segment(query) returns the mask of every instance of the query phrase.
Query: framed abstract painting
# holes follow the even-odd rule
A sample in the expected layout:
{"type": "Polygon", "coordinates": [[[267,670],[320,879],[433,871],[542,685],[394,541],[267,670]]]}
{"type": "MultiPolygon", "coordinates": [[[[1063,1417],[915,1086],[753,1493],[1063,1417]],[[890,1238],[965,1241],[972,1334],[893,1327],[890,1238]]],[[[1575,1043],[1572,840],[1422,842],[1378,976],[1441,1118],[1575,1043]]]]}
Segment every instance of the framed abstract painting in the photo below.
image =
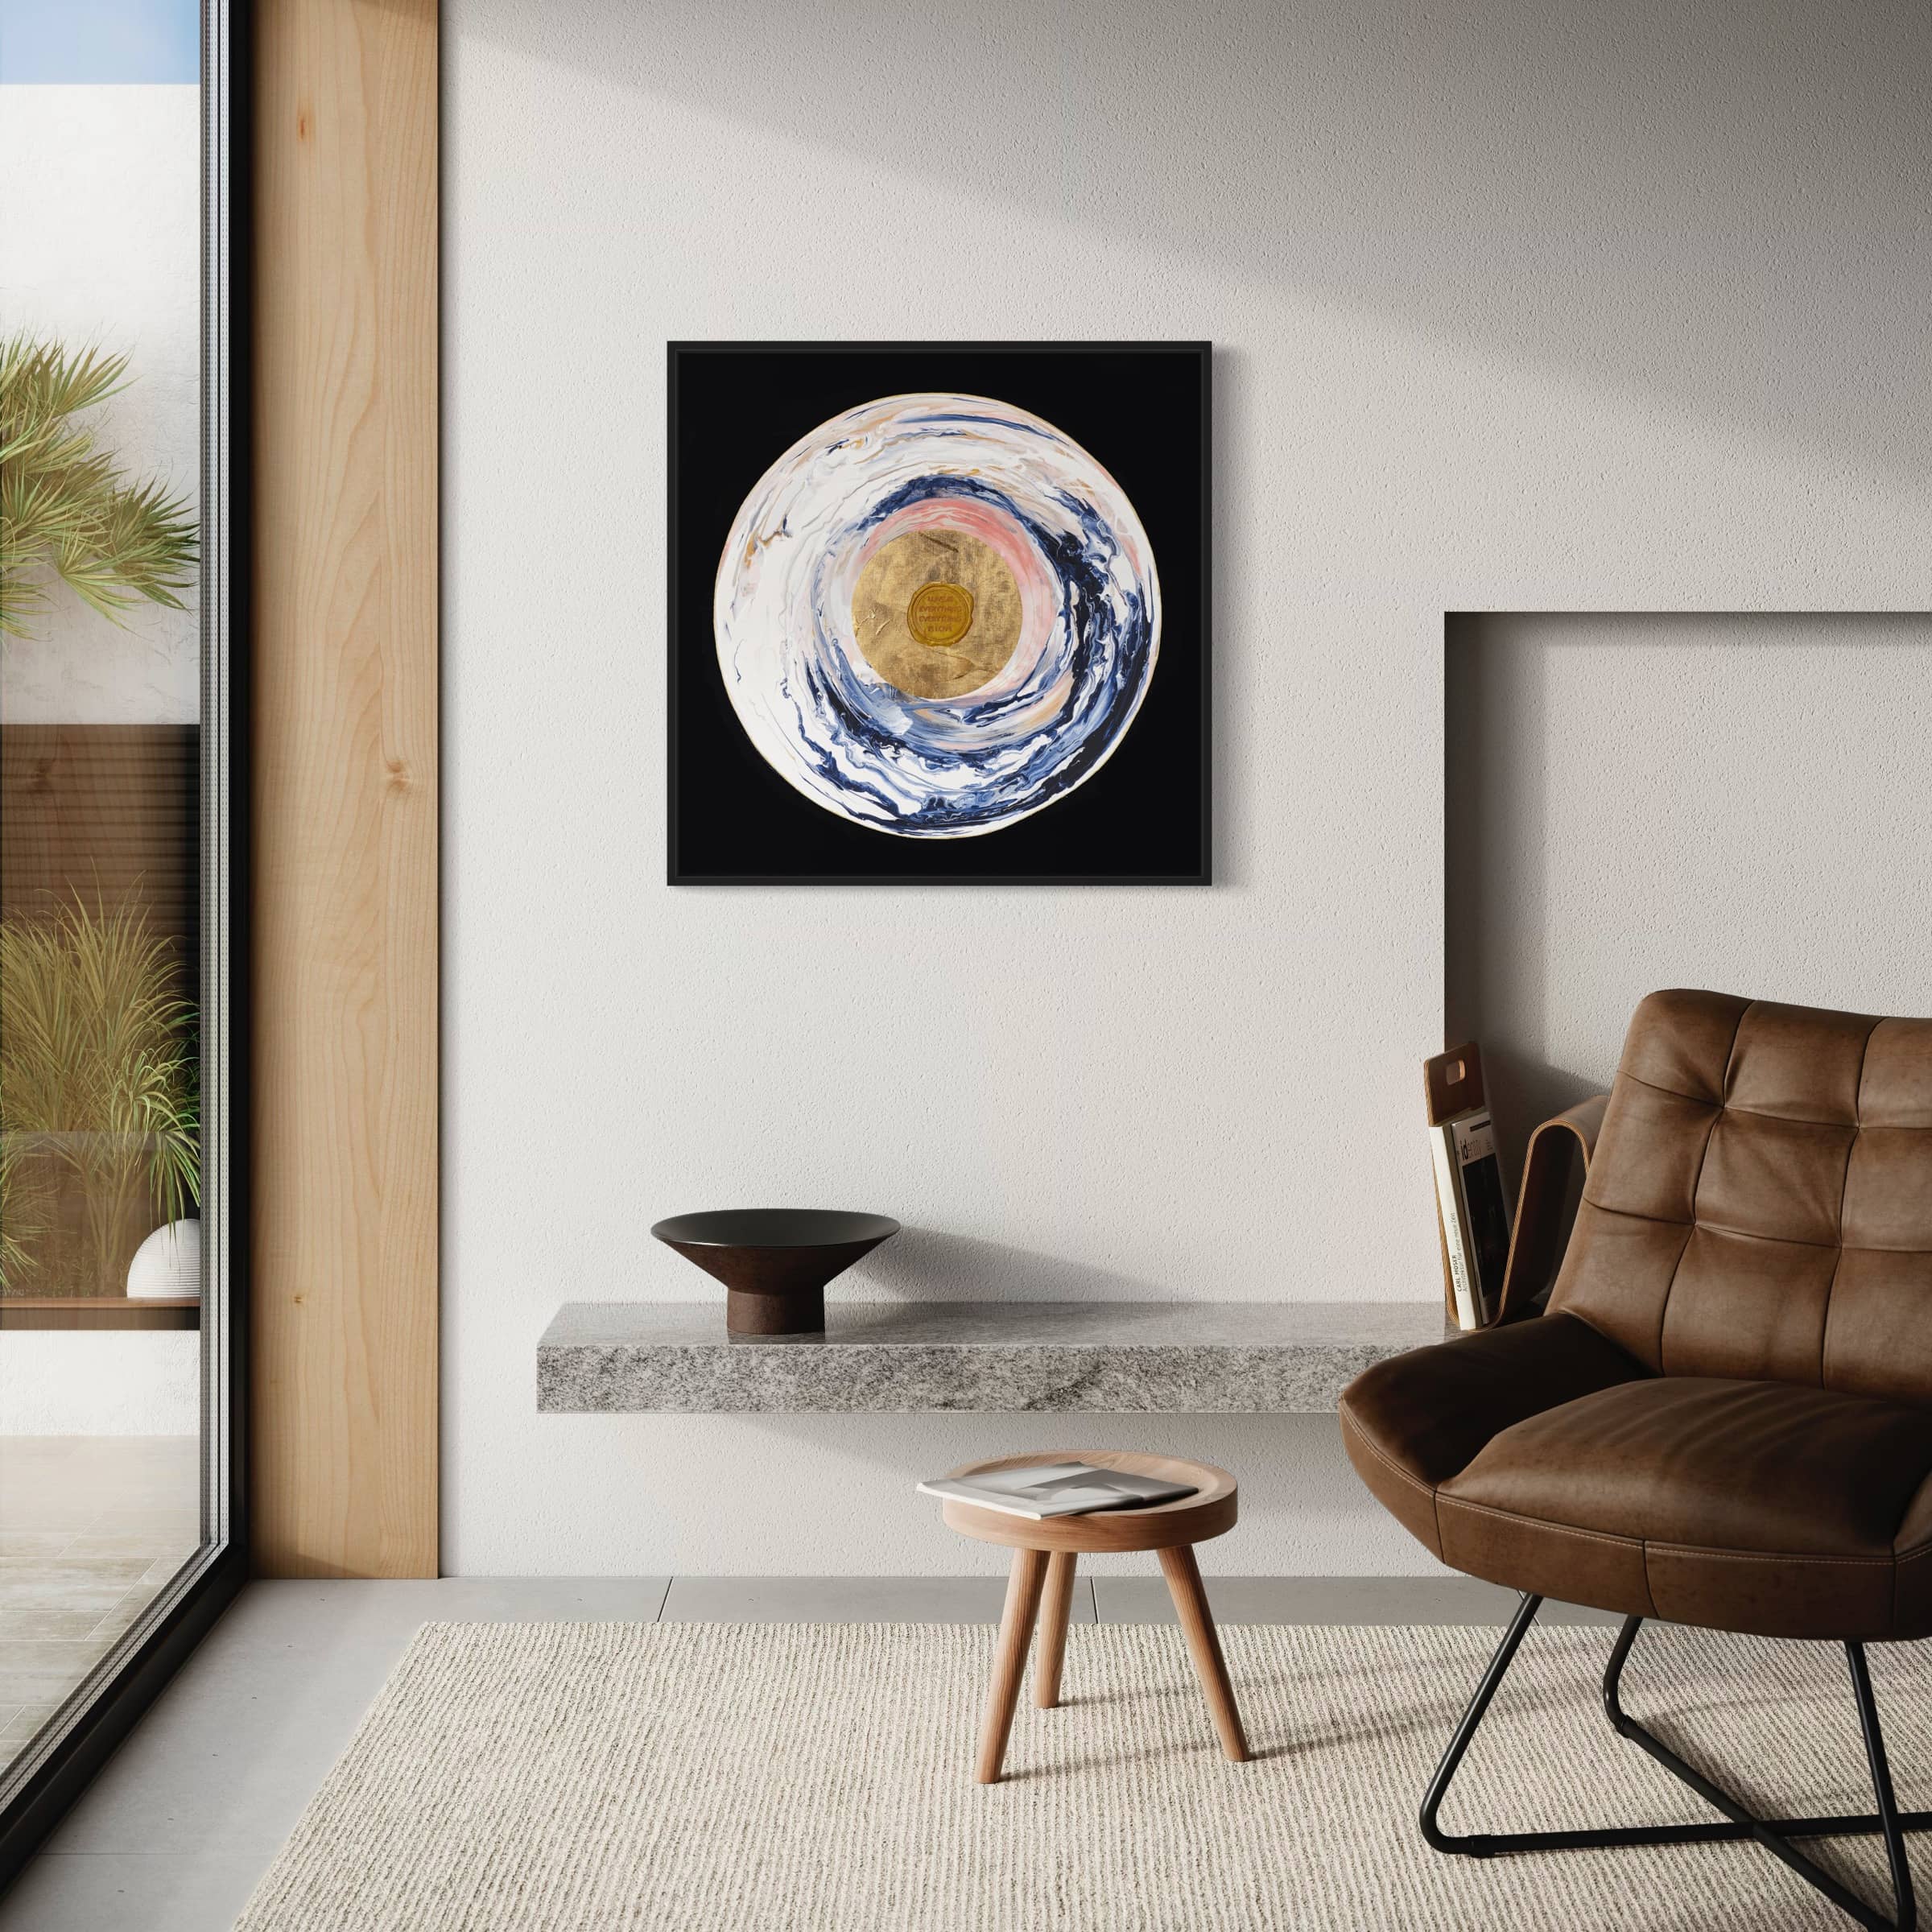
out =
{"type": "Polygon", "coordinates": [[[1210,879],[1209,631],[1210,345],[672,343],[669,348],[670,880],[672,884],[1206,884],[1210,879]]]}

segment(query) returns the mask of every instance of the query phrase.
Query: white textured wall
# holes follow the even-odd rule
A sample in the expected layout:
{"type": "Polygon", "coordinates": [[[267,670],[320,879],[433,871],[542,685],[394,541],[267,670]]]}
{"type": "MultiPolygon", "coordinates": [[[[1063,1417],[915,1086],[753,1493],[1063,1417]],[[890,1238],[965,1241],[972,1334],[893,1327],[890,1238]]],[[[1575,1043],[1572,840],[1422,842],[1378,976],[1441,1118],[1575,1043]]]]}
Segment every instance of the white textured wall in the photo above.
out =
{"type": "Polygon", "coordinates": [[[74,1331],[9,1329],[0,1338],[0,1426],[9,1436],[195,1436],[200,1429],[201,1336],[192,1331],[74,1331]]]}
{"type": "MultiPolygon", "coordinates": [[[[200,450],[200,91],[197,85],[0,85],[0,332],[26,331],[129,356],[130,386],[91,418],[102,443],[137,479],[159,473],[171,491],[198,502],[200,450]]],[[[198,617],[192,591],[181,612],[142,603],[119,625],[92,611],[63,588],[31,638],[0,641],[0,718],[8,724],[193,722],[199,718],[198,617]]]]}
{"type": "Polygon", "coordinates": [[[1490,1090],[1517,1150],[1538,1119],[1608,1084],[1631,1011],[1645,992],[1670,984],[1882,1013],[1932,1013],[1932,616],[1558,616],[1522,614],[1460,621],[1451,630],[1447,995],[1451,1033],[1483,1040],[1490,1090]]]}
{"type": "Polygon", "coordinates": [[[1451,609],[1894,608],[1932,602],[1932,424],[1925,362],[1932,19],[1914,0],[1835,11],[1794,4],[1385,6],[877,5],[451,0],[446,12],[446,1567],[458,1571],[948,1571],[991,1567],[907,1492],[914,1476],[971,1454],[1074,1440],[1194,1447],[1241,1475],[1245,1520],[1206,1559],[1229,1571],[1398,1571],[1427,1563],[1358,1489],[1323,1419],[539,1418],[533,1344],[557,1302],[572,1297],[715,1297],[708,1282],[646,1236],[656,1215],[700,1205],[793,1200],[881,1208],[910,1224],[853,1284],[870,1294],[1411,1298],[1437,1292],[1433,1212],[1417,1125],[1417,1063],[1442,1037],[1443,613],[1451,609]],[[1212,336],[1216,341],[1216,873],[1212,891],[668,890],[663,869],[663,352],[667,337],[1212,336]]]}

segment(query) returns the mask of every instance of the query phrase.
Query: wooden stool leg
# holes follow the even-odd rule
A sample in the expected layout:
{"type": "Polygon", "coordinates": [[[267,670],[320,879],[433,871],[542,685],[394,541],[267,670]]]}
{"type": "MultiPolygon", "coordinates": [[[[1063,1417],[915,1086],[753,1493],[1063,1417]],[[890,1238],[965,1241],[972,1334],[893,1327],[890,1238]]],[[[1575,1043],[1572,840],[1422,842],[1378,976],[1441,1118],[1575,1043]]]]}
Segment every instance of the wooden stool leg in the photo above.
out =
{"type": "Polygon", "coordinates": [[[1048,1560],[1047,1551],[1022,1549],[1015,1550],[997,1649],[993,1676],[984,1715],[976,1769],[977,1781],[990,1784],[999,1780],[1027,1653],[1039,1606],[1048,1560]]]}
{"type": "Polygon", "coordinates": [[[1159,1558],[1225,1757],[1236,1762],[1249,1761],[1249,1753],[1218,1637],[1191,1546],[1160,1550],[1159,1558]]]}
{"type": "Polygon", "coordinates": [[[1034,1703],[1039,1708],[1051,1708],[1058,1703],[1077,1560],[1075,1552],[1056,1551],[1050,1554],[1039,1618],[1039,1649],[1036,1662],[1034,1703]]]}

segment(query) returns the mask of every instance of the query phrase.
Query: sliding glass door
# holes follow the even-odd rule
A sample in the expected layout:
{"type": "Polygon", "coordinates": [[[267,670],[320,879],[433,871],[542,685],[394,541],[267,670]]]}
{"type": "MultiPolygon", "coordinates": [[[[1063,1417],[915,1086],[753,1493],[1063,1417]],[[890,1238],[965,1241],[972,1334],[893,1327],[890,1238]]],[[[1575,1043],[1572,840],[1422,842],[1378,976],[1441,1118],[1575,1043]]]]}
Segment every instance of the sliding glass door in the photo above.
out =
{"type": "Polygon", "coordinates": [[[17,1856],[114,1740],[239,1579],[237,1290],[231,1271],[237,931],[231,881],[237,773],[229,629],[237,533],[231,511],[230,39],[225,6],[159,0],[61,7],[0,0],[0,1855],[17,1856]]]}

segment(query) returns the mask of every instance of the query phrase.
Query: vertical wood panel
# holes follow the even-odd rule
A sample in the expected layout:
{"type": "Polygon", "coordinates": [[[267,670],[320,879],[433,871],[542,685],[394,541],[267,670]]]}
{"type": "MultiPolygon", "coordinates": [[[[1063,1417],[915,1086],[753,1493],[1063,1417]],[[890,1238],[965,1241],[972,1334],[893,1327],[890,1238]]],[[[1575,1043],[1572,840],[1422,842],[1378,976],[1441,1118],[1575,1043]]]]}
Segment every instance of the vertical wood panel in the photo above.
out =
{"type": "Polygon", "coordinates": [[[435,0],[266,0],[256,11],[255,339],[254,1116],[251,1513],[257,1567],[271,1575],[433,1576],[437,1568],[437,12],[435,0]]]}

